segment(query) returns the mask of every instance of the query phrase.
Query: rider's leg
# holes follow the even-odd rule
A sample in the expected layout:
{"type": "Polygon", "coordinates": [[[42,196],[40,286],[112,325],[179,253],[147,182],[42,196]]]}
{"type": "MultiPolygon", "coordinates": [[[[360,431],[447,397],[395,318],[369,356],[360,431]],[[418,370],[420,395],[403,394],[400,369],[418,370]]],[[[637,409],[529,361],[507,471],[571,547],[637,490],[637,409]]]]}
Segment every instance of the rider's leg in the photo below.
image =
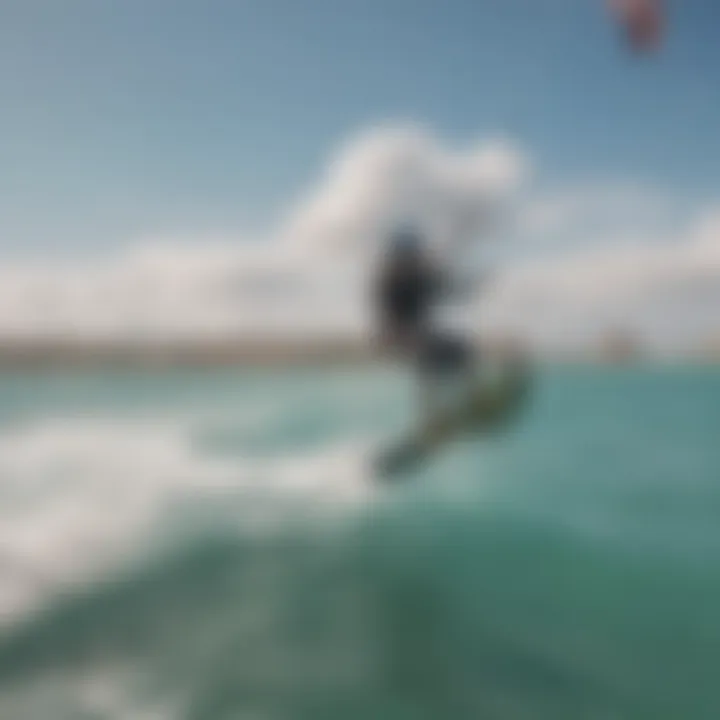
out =
{"type": "Polygon", "coordinates": [[[474,369],[474,358],[472,346],[465,339],[444,335],[427,335],[418,346],[418,372],[419,398],[421,422],[430,423],[436,420],[444,412],[458,406],[470,390],[470,379],[474,369]]]}

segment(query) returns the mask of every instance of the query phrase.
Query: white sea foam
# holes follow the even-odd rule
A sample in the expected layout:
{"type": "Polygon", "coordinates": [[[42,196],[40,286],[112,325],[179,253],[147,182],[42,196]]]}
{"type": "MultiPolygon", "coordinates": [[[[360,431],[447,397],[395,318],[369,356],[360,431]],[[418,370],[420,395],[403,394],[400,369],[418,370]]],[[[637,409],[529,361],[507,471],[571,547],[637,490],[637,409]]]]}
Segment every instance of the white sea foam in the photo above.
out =
{"type": "Polygon", "coordinates": [[[125,417],[76,417],[48,418],[5,431],[0,437],[0,613],[6,623],[43,603],[57,592],[70,589],[108,571],[163,532],[163,525],[177,519],[177,509],[214,508],[223,527],[242,532],[271,532],[293,518],[338,517],[338,513],[368,499],[371,489],[364,466],[365,448],[360,444],[337,445],[322,451],[284,457],[216,457],[193,440],[210,418],[125,417]]]}
{"type": "Polygon", "coordinates": [[[64,718],[89,717],[107,720],[179,720],[185,716],[182,698],[157,697],[151,693],[142,692],[147,683],[136,669],[111,664],[106,666],[101,665],[90,669],[48,671],[40,677],[34,677],[30,686],[21,683],[5,691],[0,698],[0,711],[3,717],[22,718],[64,718]]]}

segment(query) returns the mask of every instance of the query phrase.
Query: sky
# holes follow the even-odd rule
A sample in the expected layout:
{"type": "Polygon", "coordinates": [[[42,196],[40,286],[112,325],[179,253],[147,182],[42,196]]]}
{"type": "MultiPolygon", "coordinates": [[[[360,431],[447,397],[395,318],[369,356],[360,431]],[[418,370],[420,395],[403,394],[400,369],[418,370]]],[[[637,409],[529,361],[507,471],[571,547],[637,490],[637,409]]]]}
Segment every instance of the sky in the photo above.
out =
{"type": "MultiPolygon", "coordinates": [[[[720,7],[711,0],[688,0],[671,4],[668,38],[661,52],[642,58],[629,53],[602,0],[165,0],[2,0],[0,7],[0,259],[22,297],[13,305],[16,323],[22,325],[29,294],[59,274],[62,264],[151,252],[157,243],[179,243],[203,254],[254,240],[275,248],[295,228],[327,235],[331,212],[318,207],[328,198],[335,212],[354,217],[335,225],[352,235],[358,227],[379,229],[367,218],[381,207],[357,184],[383,185],[390,169],[412,157],[436,158],[418,171],[444,197],[476,182],[475,193],[488,193],[487,179],[472,179],[472,166],[487,169],[487,152],[500,148],[516,200],[513,225],[515,260],[521,265],[536,257],[564,269],[580,250],[588,262],[572,271],[581,278],[610,247],[642,245],[633,262],[655,267],[708,233],[720,188],[720,41],[720,7]],[[338,185],[335,166],[345,158],[352,168],[338,185]],[[386,158],[369,171],[363,152],[386,158]]],[[[598,285],[614,287],[618,271],[610,271],[598,285]]],[[[701,310],[712,306],[714,288],[704,291],[701,310]]],[[[547,266],[531,282],[550,282],[547,266]]],[[[604,266],[627,262],[625,251],[604,266]]],[[[554,300],[559,306],[574,302],[567,294],[554,300]]]]}

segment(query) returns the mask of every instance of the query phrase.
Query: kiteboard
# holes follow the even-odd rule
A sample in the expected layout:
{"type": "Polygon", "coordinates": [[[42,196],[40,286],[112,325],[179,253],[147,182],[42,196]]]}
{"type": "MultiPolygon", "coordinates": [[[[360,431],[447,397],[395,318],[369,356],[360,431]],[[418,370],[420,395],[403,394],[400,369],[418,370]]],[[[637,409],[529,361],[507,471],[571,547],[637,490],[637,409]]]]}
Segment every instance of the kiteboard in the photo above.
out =
{"type": "Polygon", "coordinates": [[[461,401],[439,413],[432,421],[420,425],[379,453],[375,458],[374,465],[376,477],[382,482],[391,482],[408,476],[409,472],[416,468],[449,443],[467,436],[482,436],[500,429],[513,419],[524,405],[530,386],[530,372],[528,363],[515,359],[504,363],[492,377],[480,375],[474,379],[461,401]]]}

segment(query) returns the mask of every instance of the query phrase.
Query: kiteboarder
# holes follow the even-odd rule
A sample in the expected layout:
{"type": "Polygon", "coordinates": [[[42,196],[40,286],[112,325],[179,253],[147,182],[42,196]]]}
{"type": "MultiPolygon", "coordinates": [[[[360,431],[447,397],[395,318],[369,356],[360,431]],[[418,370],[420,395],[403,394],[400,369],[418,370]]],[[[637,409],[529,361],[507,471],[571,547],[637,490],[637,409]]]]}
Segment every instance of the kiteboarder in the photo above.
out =
{"type": "Polygon", "coordinates": [[[439,387],[442,380],[449,377],[460,379],[474,366],[474,352],[469,340],[442,330],[438,327],[434,314],[440,302],[451,294],[456,294],[464,289],[431,252],[419,232],[408,227],[393,233],[375,278],[374,293],[379,342],[381,350],[415,366],[418,376],[421,415],[425,422],[430,422],[436,413],[439,387]]]}

